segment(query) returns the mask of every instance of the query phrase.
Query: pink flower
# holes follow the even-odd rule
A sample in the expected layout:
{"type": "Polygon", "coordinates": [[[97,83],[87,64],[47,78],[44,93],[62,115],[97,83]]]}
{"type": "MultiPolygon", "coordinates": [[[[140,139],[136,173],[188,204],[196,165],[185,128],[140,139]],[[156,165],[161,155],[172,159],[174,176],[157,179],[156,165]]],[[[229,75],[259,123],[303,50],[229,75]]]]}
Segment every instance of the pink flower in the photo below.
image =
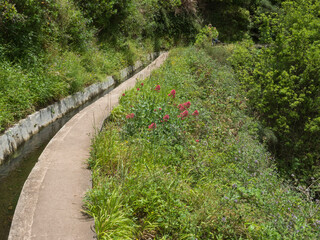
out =
{"type": "Polygon", "coordinates": [[[178,116],[179,118],[180,116],[182,120],[187,117],[188,117],[188,113],[189,115],[188,110],[186,110],[179,115],[178,116]]]}
{"type": "Polygon", "coordinates": [[[135,114],[133,113],[129,114],[125,117],[128,119],[134,118],[135,114]]]}
{"type": "Polygon", "coordinates": [[[199,114],[198,110],[196,110],[191,114],[194,116],[198,116],[199,114]]]}
{"type": "Polygon", "coordinates": [[[137,88],[137,91],[141,90],[139,89],[141,88],[137,88]]]}
{"type": "Polygon", "coordinates": [[[163,118],[165,122],[169,120],[169,115],[168,114],[163,117],[163,118]]]}
{"type": "Polygon", "coordinates": [[[183,104],[186,108],[189,108],[191,106],[191,102],[189,101],[183,104]]]}
{"type": "Polygon", "coordinates": [[[144,83],[141,83],[141,86],[144,86],[144,83]]]}
{"type": "Polygon", "coordinates": [[[160,91],[160,85],[157,85],[155,89],[155,91],[160,91]]]}
{"type": "Polygon", "coordinates": [[[196,141],[197,142],[199,142],[198,138],[196,141]]]}
{"type": "Polygon", "coordinates": [[[149,125],[148,128],[151,129],[155,129],[156,127],[156,123],[153,123],[149,125]]]}
{"type": "Polygon", "coordinates": [[[183,118],[187,117],[189,113],[188,114],[188,110],[185,110],[185,111],[181,113],[181,117],[183,118]]]}
{"type": "Polygon", "coordinates": [[[180,111],[184,111],[185,110],[185,106],[183,104],[179,104],[178,107],[180,111]]]}
{"type": "Polygon", "coordinates": [[[172,96],[172,98],[176,98],[175,97],[176,92],[175,89],[171,90],[171,91],[168,95],[168,96],[172,96]]]}
{"type": "Polygon", "coordinates": [[[159,108],[160,112],[162,109],[163,108],[159,108]]]}

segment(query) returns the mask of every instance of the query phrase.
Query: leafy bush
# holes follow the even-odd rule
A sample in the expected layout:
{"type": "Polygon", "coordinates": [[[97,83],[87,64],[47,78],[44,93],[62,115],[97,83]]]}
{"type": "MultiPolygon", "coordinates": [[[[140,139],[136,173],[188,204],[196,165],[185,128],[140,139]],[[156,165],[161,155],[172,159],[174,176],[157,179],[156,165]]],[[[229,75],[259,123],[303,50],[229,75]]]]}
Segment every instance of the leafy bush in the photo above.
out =
{"type": "Polygon", "coordinates": [[[97,28],[99,34],[109,34],[113,35],[114,31],[118,33],[117,27],[121,21],[123,21],[128,14],[127,10],[129,5],[132,1],[122,0],[96,0],[92,1],[80,0],[75,0],[75,1],[85,14],[86,18],[90,20],[93,26],[97,28]]]}
{"type": "Polygon", "coordinates": [[[320,99],[319,64],[320,44],[319,46],[320,35],[318,29],[320,22],[319,13],[320,3],[307,0],[301,1],[287,1],[283,3],[283,14],[261,15],[260,19],[260,29],[262,33],[262,40],[268,43],[268,47],[257,50],[251,44],[237,49],[233,58],[233,64],[242,83],[247,90],[250,106],[263,122],[265,126],[274,132],[278,139],[278,144],[272,147],[277,155],[280,166],[291,173],[297,174],[306,179],[319,174],[320,147],[318,147],[320,143],[319,119],[320,115],[319,103],[320,99]]]}
{"type": "Polygon", "coordinates": [[[244,36],[249,30],[252,23],[252,19],[256,9],[260,2],[256,0],[237,0],[239,1],[226,0],[222,1],[218,0],[198,0],[199,10],[204,19],[205,23],[210,23],[214,26],[216,26],[220,33],[220,38],[224,41],[241,40],[244,36]]]}
{"type": "Polygon", "coordinates": [[[211,44],[212,38],[210,36],[210,28],[209,30],[208,26],[206,26],[202,28],[196,36],[195,46],[204,48],[208,48],[211,44]]]}
{"type": "Polygon", "coordinates": [[[112,111],[111,117],[102,133],[97,136],[94,142],[89,163],[93,171],[93,188],[88,194],[86,200],[87,212],[95,218],[98,239],[112,239],[112,234],[122,239],[285,239],[319,238],[319,204],[314,203],[297,192],[279,177],[272,159],[263,145],[257,141],[257,124],[244,114],[247,102],[230,68],[216,63],[203,51],[189,48],[173,50],[165,65],[150,78],[124,94],[120,100],[120,105],[112,111]],[[188,116],[182,112],[186,112],[182,107],[188,110],[188,116]],[[197,109],[199,114],[191,115],[197,109]],[[124,220],[119,222],[119,216],[124,220]]]}
{"type": "Polygon", "coordinates": [[[5,55],[12,60],[17,60],[26,59],[27,62],[41,56],[38,55],[49,49],[57,44],[56,48],[68,49],[69,48],[79,51],[84,51],[93,40],[93,32],[87,26],[87,21],[79,10],[74,6],[73,1],[57,0],[37,1],[19,0],[6,0],[0,6],[0,10],[3,16],[0,20],[0,44],[7,48],[5,55]]]}

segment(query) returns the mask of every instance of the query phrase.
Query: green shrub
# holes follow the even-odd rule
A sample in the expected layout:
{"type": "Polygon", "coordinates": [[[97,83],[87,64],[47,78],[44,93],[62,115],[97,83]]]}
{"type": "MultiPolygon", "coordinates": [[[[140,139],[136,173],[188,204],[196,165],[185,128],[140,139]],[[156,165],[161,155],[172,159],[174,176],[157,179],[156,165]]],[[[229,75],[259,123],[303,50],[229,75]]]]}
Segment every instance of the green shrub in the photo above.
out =
{"type": "Polygon", "coordinates": [[[252,46],[239,47],[235,52],[233,63],[239,78],[246,89],[252,111],[261,119],[265,126],[273,131],[278,139],[278,144],[272,147],[282,168],[290,173],[297,174],[306,180],[320,173],[318,167],[320,156],[319,147],[319,122],[320,110],[318,106],[319,100],[320,80],[319,71],[320,35],[318,29],[320,22],[318,13],[320,6],[318,2],[305,0],[301,1],[287,1],[283,3],[283,15],[260,15],[260,28],[263,41],[268,42],[269,46],[258,50],[252,46]]]}
{"type": "Polygon", "coordinates": [[[30,62],[35,58],[39,57],[39,54],[49,49],[57,43],[60,45],[56,48],[66,49],[70,48],[77,51],[83,51],[88,48],[93,39],[93,31],[86,27],[88,20],[84,18],[82,12],[74,6],[73,1],[58,0],[48,1],[7,0],[0,4],[0,10],[3,14],[0,20],[0,44],[7,48],[6,56],[13,60],[18,60],[25,59],[26,62],[30,62]]]}
{"type": "Polygon", "coordinates": [[[212,45],[211,44],[212,38],[210,36],[210,28],[209,30],[208,26],[204,26],[199,32],[196,37],[195,46],[205,48],[207,48],[212,45]]]}
{"type": "Polygon", "coordinates": [[[126,17],[129,14],[127,10],[129,5],[132,1],[120,0],[96,0],[92,1],[78,0],[74,0],[81,9],[85,15],[87,19],[90,19],[92,25],[96,27],[100,35],[105,34],[116,35],[112,32],[119,32],[118,26],[126,17]]]}

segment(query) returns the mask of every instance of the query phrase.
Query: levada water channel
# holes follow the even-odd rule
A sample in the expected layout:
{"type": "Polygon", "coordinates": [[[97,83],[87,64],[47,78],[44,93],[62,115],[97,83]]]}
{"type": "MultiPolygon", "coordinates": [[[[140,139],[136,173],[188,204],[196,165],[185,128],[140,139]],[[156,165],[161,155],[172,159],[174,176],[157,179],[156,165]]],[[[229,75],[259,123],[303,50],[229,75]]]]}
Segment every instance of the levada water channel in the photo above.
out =
{"type": "MultiPolygon", "coordinates": [[[[54,122],[40,130],[37,134],[33,136],[26,142],[20,146],[15,153],[8,157],[5,161],[5,163],[0,166],[0,240],[7,240],[16,205],[18,201],[23,185],[45,147],[54,136],[72,117],[83,109],[91,104],[117,87],[118,83],[115,84],[77,108],[72,110],[54,122]]],[[[135,71],[127,76],[124,80],[128,79],[141,70],[142,66],[135,71]]]]}
{"type": "MultiPolygon", "coordinates": [[[[54,122],[43,128],[36,134],[18,148],[17,151],[6,159],[4,164],[0,165],[0,240],[7,240],[9,233],[14,213],[22,188],[32,169],[38,160],[39,157],[49,142],[60,129],[75,115],[83,109],[110,92],[120,84],[116,80],[116,83],[96,96],[92,98],[82,105],[72,110],[54,122]]],[[[126,81],[134,75],[142,70],[145,65],[143,64],[133,70],[131,70],[123,77],[121,82],[126,81]]],[[[150,54],[149,62],[159,56],[159,53],[150,54]]]]}
{"type": "Polygon", "coordinates": [[[33,136],[26,142],[19,147],[16,152],[7,158],[4,164],[0,166],[0,240],[7,240],[13,216],[23,185],[32,169],[38,160],[39,157],[49,142],[54,136],[64,125],[67,122],[76,114],[86,107],[111,91],[117,86],[117,84],[108,88],[108,89],[96,96],[77,108],[72,110],[54,122],[40,130],[37,134],[33,136]]]}

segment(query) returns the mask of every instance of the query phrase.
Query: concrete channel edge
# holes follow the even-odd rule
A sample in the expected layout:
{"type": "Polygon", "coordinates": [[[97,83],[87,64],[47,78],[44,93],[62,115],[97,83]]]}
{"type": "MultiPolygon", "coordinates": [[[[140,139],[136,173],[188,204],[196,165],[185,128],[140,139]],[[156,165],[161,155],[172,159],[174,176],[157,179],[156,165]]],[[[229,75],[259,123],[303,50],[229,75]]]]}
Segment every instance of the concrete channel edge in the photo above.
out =
{"type": "Polygon", "coordinates": [[[81,240],[96,239],[95,231],[91,231],[94,227],[94,221],[81,214],[83,199],[86,191],[91,188],[91,172],[87,167],[86,160],[89,156],[91,141],[97,129],[100,129],[104,120],[110,113],[113,107],[119,103],[119,98],[123,92],[133,87],[138,80],[142,80],[149,76],[153,70],[157,68],[164,62],[169,53],[164,53],[140,72],[118,86],[109,93],[81,111],[65,124],[62,128],[46,147],[25,183],[16,208],[8,240],[81,240]]]}
{"type": "MultiPolygon", "coordinates": [[[[39,132],[40,129],[48,125],[72,110],[80,106],[85,103],[90,99],[96,96],[109,88],[115,84],[115,81],[112,76],[108,76],[104,82],[100,82],[89,86],[82,91],[78,92],[34,113],[21,120],[12,127],[6,130],[4,134],[0,135],[0,165],[4,162],[7,157],[16,151],[18,147],[28,140],[34,135],[39,132]]],[[[152,53],[147,55],[146,62],[138,61],[132,66],[130,66],[119,71],[120,79],[121,80],[125,79],[137,70],[155,59],[161,53],[152,53]]]]}

